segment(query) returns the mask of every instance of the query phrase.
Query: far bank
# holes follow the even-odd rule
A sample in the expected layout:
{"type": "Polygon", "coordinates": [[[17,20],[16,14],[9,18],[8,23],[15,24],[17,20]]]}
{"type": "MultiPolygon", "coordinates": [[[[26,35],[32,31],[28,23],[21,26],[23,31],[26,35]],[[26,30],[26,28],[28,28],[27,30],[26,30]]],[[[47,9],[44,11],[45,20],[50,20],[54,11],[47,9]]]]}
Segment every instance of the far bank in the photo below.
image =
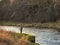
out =
{"type": "Polygon", "coordinates": [[[50,29],[51,28],[56,29],[60,29],[60,21],[58,22],[52,22],[40,23],[26,23],[20,22],[16,22],[4,21],[0,21],[0,25],[3,26],[18,26],[22,27],[20,26],[24,27],[28,27],[41,28],[49,28],[50,29]]]}

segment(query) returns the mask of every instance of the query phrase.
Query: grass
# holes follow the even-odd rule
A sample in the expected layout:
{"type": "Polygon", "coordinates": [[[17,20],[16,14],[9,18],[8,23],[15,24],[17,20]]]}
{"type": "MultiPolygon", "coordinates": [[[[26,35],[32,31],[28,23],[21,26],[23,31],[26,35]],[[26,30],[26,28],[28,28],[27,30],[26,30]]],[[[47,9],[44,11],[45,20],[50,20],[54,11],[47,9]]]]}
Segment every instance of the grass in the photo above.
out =
{"type": "Polygon", "coordinates": [[[60,21],[52,22],[40,23],[25,23],[15,22],[11,22],[7,21],[9,22],[2,21],[1,23],[0,21],[0,25],[4,25],[11,26],[21,26],[22,25],[24,27],[29,27],[42,28],[60,28],[60,21]]]}
{"type": "Polygon", "coordinates": [[[35,40],[35,36],[27,34],[22,34],[13,32],[9,32],[1,30],[0,31],[0,45],[39,45],[39,44],[34,42],[35,40]]]}

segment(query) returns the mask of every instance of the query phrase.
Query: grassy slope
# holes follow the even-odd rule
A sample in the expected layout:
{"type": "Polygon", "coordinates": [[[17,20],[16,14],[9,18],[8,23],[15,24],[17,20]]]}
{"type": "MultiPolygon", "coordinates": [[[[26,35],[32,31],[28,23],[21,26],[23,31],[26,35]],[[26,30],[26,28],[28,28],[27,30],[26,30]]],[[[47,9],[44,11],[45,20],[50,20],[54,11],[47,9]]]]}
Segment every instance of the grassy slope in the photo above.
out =
{"type": "Polygon", "coordinates": [[[28,39],[28,37],[31,35],[25,34],[21,34],[13,32],[9,32],[1,30],[0,31],[0,45],[38,45],[40,44],[30,42],[28,39]]]}

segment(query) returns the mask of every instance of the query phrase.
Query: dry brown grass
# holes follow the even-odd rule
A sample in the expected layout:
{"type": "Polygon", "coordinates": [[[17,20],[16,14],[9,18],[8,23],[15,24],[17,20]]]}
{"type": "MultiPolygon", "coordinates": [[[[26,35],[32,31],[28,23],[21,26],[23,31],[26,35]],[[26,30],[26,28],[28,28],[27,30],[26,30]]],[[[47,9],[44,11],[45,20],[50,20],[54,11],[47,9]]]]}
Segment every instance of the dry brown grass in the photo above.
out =
{"type": "Polygon", "coordinates": [[[13,32],[9,32],[1,30],[0,31],[0,45],[32,45],[32,43],[28,41],[28,36],[24,35],[22,35],[19,39],[18,36],[16,34],[18,33],[13,32]]]}
{"type": "Polygon", "coordinates": [[[10,39],[11,38],[12,39],[11,35],[9,33],[5,31],[0,30],[0,38],[5,39],[10,39]]]}

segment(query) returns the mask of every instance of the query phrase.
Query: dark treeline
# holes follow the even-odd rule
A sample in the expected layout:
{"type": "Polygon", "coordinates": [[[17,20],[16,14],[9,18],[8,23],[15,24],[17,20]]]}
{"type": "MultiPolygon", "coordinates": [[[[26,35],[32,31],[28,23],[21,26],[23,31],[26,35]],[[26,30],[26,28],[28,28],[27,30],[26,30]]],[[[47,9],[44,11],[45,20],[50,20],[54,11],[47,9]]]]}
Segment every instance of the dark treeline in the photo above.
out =
{"type": "Polygon", "coordinates": [[[1,0],[0,3],[0,20],[3,21],[1,20],[9,21],[13,21],[26,22],[48,22],[53,21],[60,20],[60,4],[59,6],[56,2],[58,1],[46,0],[31,0],[33,1],[27,0],[22,0],[24,1],[20,0],[11,0],[13,1],[9,0],[1,0]]]}

